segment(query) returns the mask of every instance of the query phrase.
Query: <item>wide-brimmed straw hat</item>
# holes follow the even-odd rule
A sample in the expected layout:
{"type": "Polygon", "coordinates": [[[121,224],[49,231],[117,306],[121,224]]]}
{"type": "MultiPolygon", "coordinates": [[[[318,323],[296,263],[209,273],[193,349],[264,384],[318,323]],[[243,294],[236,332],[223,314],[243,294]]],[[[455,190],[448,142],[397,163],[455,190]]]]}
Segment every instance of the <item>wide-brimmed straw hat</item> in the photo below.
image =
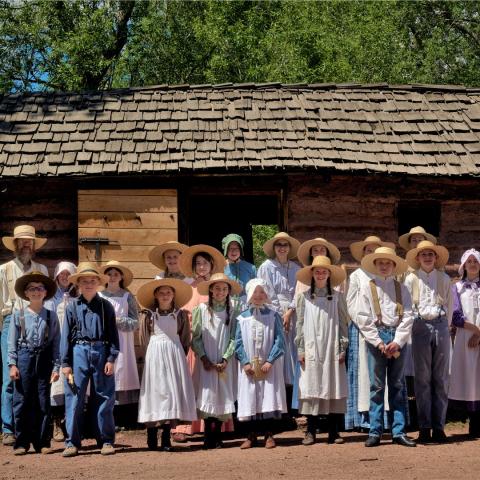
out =
{"type": "Polygon", "coordinates": [[[213,258],[214,264],[211,274],[223,272],[226,264],[226,260],[220,251],[213,247],[203,244],[197,244],[189,247],[182,252],[179,261],[179,266],[182,273],[187,277],[195,277],[195,273],[192,268],[192,258],[198,253],[204,252],[209,254],[213,258]]]}
{"type": "Polygon", "coordinates": [[[2,241],[6,248],[12,251],[15,251],[15,240],[20,239],[30,239],[34,240],[35,250],[38,250],[44,246],[48,239],[36,236],[35,227],[28,225],[21,225],[14,228],[13,237],[6,236],[2,237],[2,241]]]}
{"type": "Polygon", "coordinates": [[[164,252],[171,250],[179,251],[181,253],[189,247],[184,244],[180,243],[176,241],[169,241],[155,247],[150,251],[149,255],[149,259],[152,264],[156,266],[162,270],[166,270],[166,266],[164,256],[164,252]]]}
{"type": "Polygon", "coordinates": [[[75,274],[69,276],[68,281],[73,284],[78,284],[79,279],[83,277],[94,276],[98,278],[102,286],[108,283],[109,277],[103,274],[100,269],[96,264],[89,262],[81,262],[78,266],[75,274]]]}
{"type": "Polygon", "coordinates": [[[124,287],[128,287],[132,283],[133,279],[133,274],[131,270],[127,267],[119,262],[115,260],[111,260],[100,268],[100,272],[106,276],[106,271],[110,269],[110,268],[114,268],[121,272],[123,279],[123,283],[124,287]]]}
{"type": "Polygon", "coordinates": [[[44,301],[54,296],[56,292],[57,288],[56,283],[52,279],[45,275],[41,272],[37,271],[33,271],[24,275],[23,275],[16,280],[14,288],[17,295],[21,298],[28,301],[28,299],[25,293],[25,289],[29,283],[35,282],[38,283],[42,283],[45,287],[47,292],[44,301]]]}
{"type": "Polygon", "coordinates": [[[419,243],[416,248],[409,250],[406,255],[406,260],[409,266],[416,270],[420,268],[420,262],[416,258],[418,254],[422,251],[427,250],[432,250],[437,254],[437,258],[435,262],[435,268],[439,269],[444,267],[447,263],[449,258],[449,253],[446,248],[428,240],[424,240],[419,243]]]}
{"type": "Polygon", "coordinates": [[[339,249],[333,244],[322,238],[314,238],[316,239],[309,240],[301,244],[297,252],[297,258],[304,266],[308,266],[310,264],[311,250],[313,246],[319,245],[323,245],[327,250],[333,264],[337,264],[339,262],[341,255],[339,249]]]}
{"type": "Polygon", "coordinates": [[[395,250],[395,244],[391,242],[385,242],[380,239],[380,237],[372,235],[367,237],[362,241],[358,241],[350,244],[350,251],[354,259],[360,262],[362,261],[363,253],[365,246],[371,244],[375,244],[381,247],[386,247],[395,250]]]}
{"type": "Polygon", "coordinates": [[[436,237],[431,234],[426,232],[424,228],[420,226],[412,227],[409,232],[400,236],[398,240],[399,245],[405,250],[407,251],[411,248],[409,243],[410,241],[410,237],[415,234],[424,235],[425,239],[435,244],[437,243],[436,237]]]}
{"type": "Polygon", "coordinates": [[[235,295],[239,295],[241,293],[242,289],[241,285],[235,281],[231,279],[223,273],[216,273],[210,276],[210,280],[200,283],[197,288],[198,292],[202,295],[208,295],[210,286],[215,283],[222,282],[229,284],[231,288],[231,294],[235,295]]]}
{"type": "Polygon", "coordinates": [[[376,249],[375,252],[367,255],[361,260],[361,267],[368,272],[377,276],[378,272],[374,262],[379,259],[385,259],[393,261],[395,263],[395,267],[392,275],[394,276],[402,274],[408,270],[408,265],[406,261],[402,258],[398,256],[393,248],[383,246],[376,249]]]}
{"type": "Polygon", "coordinates": [[[310,285],[313,273],[313,268],[322,268],[326,269],[330,271],[330,283],[333,288],[338,285],[344,281],[346,277],[346,272],[340,267],[332,264],[331,260],[325,256],[318,256],[313,259],[312,264],[301,269],[297,272],[296,277],[298,281],[307,285],[310,285]]]}
{"type": "Polygon", "coordinates": [[[283,240],[287,241],[290,245],[288,256],[289,259],[295,258],[297,256],[297,252],[300,245],[300,242],[296,239],[284,232],[279,232],[271,239],[264,243],[263,248],[264,253],[270,258],[274,258],[275,256],[274,248],[274,244],[279,241],[283,240]]]}
{"type": "Polygon", "coordinates": [[[137,301],[143,308],[147,308],[153,311],[155,304],[155,300],[154,293],[157,288],[164,286],[171,287],[174,291],[174,303],[177,308],[180,308],[189,302],[193,294],[193,288],[182,280],[173,278],[163,278],[165,279],[152,280],[143,285],[137,292],[137,301]]]}

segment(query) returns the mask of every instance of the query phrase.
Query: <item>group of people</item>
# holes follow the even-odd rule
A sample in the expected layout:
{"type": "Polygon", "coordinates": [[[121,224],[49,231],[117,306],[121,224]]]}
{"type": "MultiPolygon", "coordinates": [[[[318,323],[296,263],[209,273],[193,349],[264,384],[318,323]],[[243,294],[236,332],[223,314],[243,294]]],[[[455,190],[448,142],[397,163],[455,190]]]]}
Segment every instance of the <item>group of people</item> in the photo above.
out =
{"type": "Polygon", "coordinates": [[[480,252],[470,248],[461,257],[458,282],[453,284],[444,270],[450,254],[423,227],[415,227],[397,240],[406,253],[405,259],[396,254],[395,245],[373,235],[349,245],[352,256],[361,265],[347,277],[338,247],[321,237],[302,243],[282,231],[266,242],[263,248],[268,259],[257,269],[243,258],[244,240],[237,234],[228,234],[222,241],[223,253],[208,244],[188,246],[172,240],[154,248],[148,258],[160,270],[155,279],[142,285],[135,296],[127,289],[134,278],[131,269],[113,259],[100,267],[91,263],[59,262],[51,279],[45,267],[34,260],[35,253],[47,242],[29,225],[16,226],[12,237],[3,237],[3,245],[14,253],[14,259],[0,266],[1,348],[3,371],[1,406],[3,445],[12,446],[15,455],[25,455],[31,446],[38,452],[51,454],[52,420],[54,440],[65,440],[64,457],[76,456],[81,446],[87,397],[93,407],[94,435],[103,455],[115,454],[115,419],[134,411],[138,421],[146,426],[148,449],[171,451],[171,439],[184,442],[188,434],[204,431],[204,449],[222,447],[222,431],[232,431],[234,415],[248,434],[240,449],[257,446],[259,433],[264,435],[265,448],[274,448],[279,418],[296,410],[308,420],[303,445],[315,444],[321,416],[327,418],[328,443],[343,444],[340,430],[368,429],[367,448],[379,445],[385,427],[391,430],[393,443],[413,448],[417,443],[446,442],[445,425],[448,403],[469,415],[469,435],[480,438],[480,383],[478,379],[480,334],[480,252]],[[409,416],[406,378],[413,377],[419,432],[416,441],[405,434],[409,416]],[[141,382],[138,372],[135,350],[135,331],[145,352],[141,382]]]}

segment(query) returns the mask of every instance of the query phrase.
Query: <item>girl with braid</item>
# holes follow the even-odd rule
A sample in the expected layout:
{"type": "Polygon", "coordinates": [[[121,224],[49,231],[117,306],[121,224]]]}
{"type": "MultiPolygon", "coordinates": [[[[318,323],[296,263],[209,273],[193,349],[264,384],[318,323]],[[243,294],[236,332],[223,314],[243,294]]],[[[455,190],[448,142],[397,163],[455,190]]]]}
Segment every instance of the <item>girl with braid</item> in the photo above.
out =
{"type": "Polygon", "coordinates": [[[204,449],[222,448],[221,435],[222,423],[230,418],[235,410],[234,403],[235,399],[233,385],[234,368],[235,328],[234,320],[239,313],[238,301],[231,297],[236,296],[242,291],[242,286],[222,273],[216,273],[211,276],[210,280],[199,285],[198,289],[200,294],[208,295],[208,302],[202,303],[193,310],[192,319],[193,327],[192,348],[200,362],[196,362],[196,377],[198,381],[196,390],[197,406],[199,417],[204,418],[204,449]]]}

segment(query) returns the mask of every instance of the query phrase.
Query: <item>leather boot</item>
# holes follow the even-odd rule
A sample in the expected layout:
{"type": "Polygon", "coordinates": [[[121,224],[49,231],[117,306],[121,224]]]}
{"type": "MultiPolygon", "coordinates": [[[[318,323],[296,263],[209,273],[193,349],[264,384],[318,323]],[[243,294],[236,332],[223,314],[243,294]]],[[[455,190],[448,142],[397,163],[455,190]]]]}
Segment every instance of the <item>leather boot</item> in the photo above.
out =
{"type": "Polygon", "coordinates": [[[160,450],[168,452],[172,450],[171,439],[170,437],[171,429],[169,424],[164,424],[162,427],[161,439],[161,443],[160,450]]]}

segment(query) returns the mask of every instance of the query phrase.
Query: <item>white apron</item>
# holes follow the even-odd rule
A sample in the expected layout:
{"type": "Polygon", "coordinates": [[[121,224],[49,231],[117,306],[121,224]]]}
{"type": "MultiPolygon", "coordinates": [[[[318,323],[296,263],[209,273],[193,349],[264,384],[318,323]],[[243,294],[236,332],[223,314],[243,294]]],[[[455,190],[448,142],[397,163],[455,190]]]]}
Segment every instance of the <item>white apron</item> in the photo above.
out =
{"type": "Polygon", "coordinates": [[[144,368],[139,398],[139,408],[138,421],[142,423],[174,420],[193,421],[197,419],[194,390],[192,381],[187,364],[186,357],[177,332],[177,320],[176,313],[161,315],[152,312],[153,316],[153,332],[146,351],[144,368]]]}
{"type": "MultiPolygon", "coordinates": [[[[457,328],[452,356],[451,373],[449,384],[449,393],[448,397],[453,400],[467,401],[471,402],[480,400],[480,347],[468,348],[468,341],[473,333],[463,328],[457,328]]],[[[478,288],[464,289],[461,283],[457,283],[454,288],[461,289],[460,298],[465,320],[480,328],[480,292],[478,288]]],[[[458,295],[455,290],[453,295],[458,295]]]]}
{"type": "Polygon", "coordinates": [[[332,400],[346,398],[347,394],[347,381],[345,365],[339,363],[339,322],[337,306],[338,302],[338,294],[334,293],[331,301],[324,297],[318,297],[313,301],[305,296],[304,340],[305,346],[305,368],[300,369],[299,390],[299,399],[303,400],[310,399],[317,399],[332,400]]]}
{"type": "MultiPolygon", "coordinates": [[[[238,378],[238,420],[247,419],[258,414],[279,411],[286,413],[286,397],[283,373],[283,355],[275,360],[269,373],[264,380],[256,380],[251,376],[247,375],[239,363],[238,378]]],[[[245,351],[252,364],[255,357],[259,357],[260,362],[266,361],[274,343],[275,321],[275,312],[269,309],[267,314],[262,314],[259,309],[255,309],[255,314],[247,316],[242,315],[237,318],[240,328],[245,351]]]]}
{"type": "MultiPolygon", "coordinates": [[[[296,314],[295,310],[290,317],[290,323],[288,332],[283,330],[285,341],[284,368],[284,379],[286,385],[293,385],[294,381],[294,375],[296,368],[296,363],[298,358],[296,346],[294,340],[296,336],[296,314]]],[[[277,297],[281,307],[280,314],[283,318],[283,314],[289,309],[292,299],[288,296],[283,294],[278,294],[277,297]]]]}
{"type": "MultiPolygon", "coordinates": [[[[51,384],[50,397],[64,397],[64,382],[65,378],[63,374],[62,369],[60,367],[59,375],[59,379],[51,384]]],[[[59,323],[60,328],[60,332],[62,332],[63,328],[66,307],[71,298],[68,293],[64,293],[63,298],[61,302],[57,307],[56,311],[59,323]]]]}
{"type": "MultiPolygon", "coordinates": [[[[115,362],[115,391],[121,391],[139,390],[140,386],[134,343],[134,331],[128,332],[118,330],[119,340],[120,352],[115,362]]],[[[126,291],[122,297],[116,297],[104,296],[100,291],[99,295],[111,303],[115,311],[116,318],[128,317],[128,297],[129,293],[126,291]]]]}
{"type": "MultiPolygon", "coordinates": [[[[235,412],[233,388],[233,370],[234,362],[233,356],[228,362],[226,369],[220,374],[214,369],[208,371],[204,369],[201,360],[196,362],[195,367],[198,371],[198,387],[196,388],[197,406],[198,410],[213,417],[223,416],[235,412]]],[[[231,319],[228,326],[225,324],[226,316],[226,310],[218,312],[213,311],[213,318],[206,304],[202,304],[198,307],[201,311],[202,317],[202,340],[206,355],[211,362],[216,363],[221,363],[223,354],[226,350],[230,341],[231,329],[233,326],[233,320],[231,319]]]]}

